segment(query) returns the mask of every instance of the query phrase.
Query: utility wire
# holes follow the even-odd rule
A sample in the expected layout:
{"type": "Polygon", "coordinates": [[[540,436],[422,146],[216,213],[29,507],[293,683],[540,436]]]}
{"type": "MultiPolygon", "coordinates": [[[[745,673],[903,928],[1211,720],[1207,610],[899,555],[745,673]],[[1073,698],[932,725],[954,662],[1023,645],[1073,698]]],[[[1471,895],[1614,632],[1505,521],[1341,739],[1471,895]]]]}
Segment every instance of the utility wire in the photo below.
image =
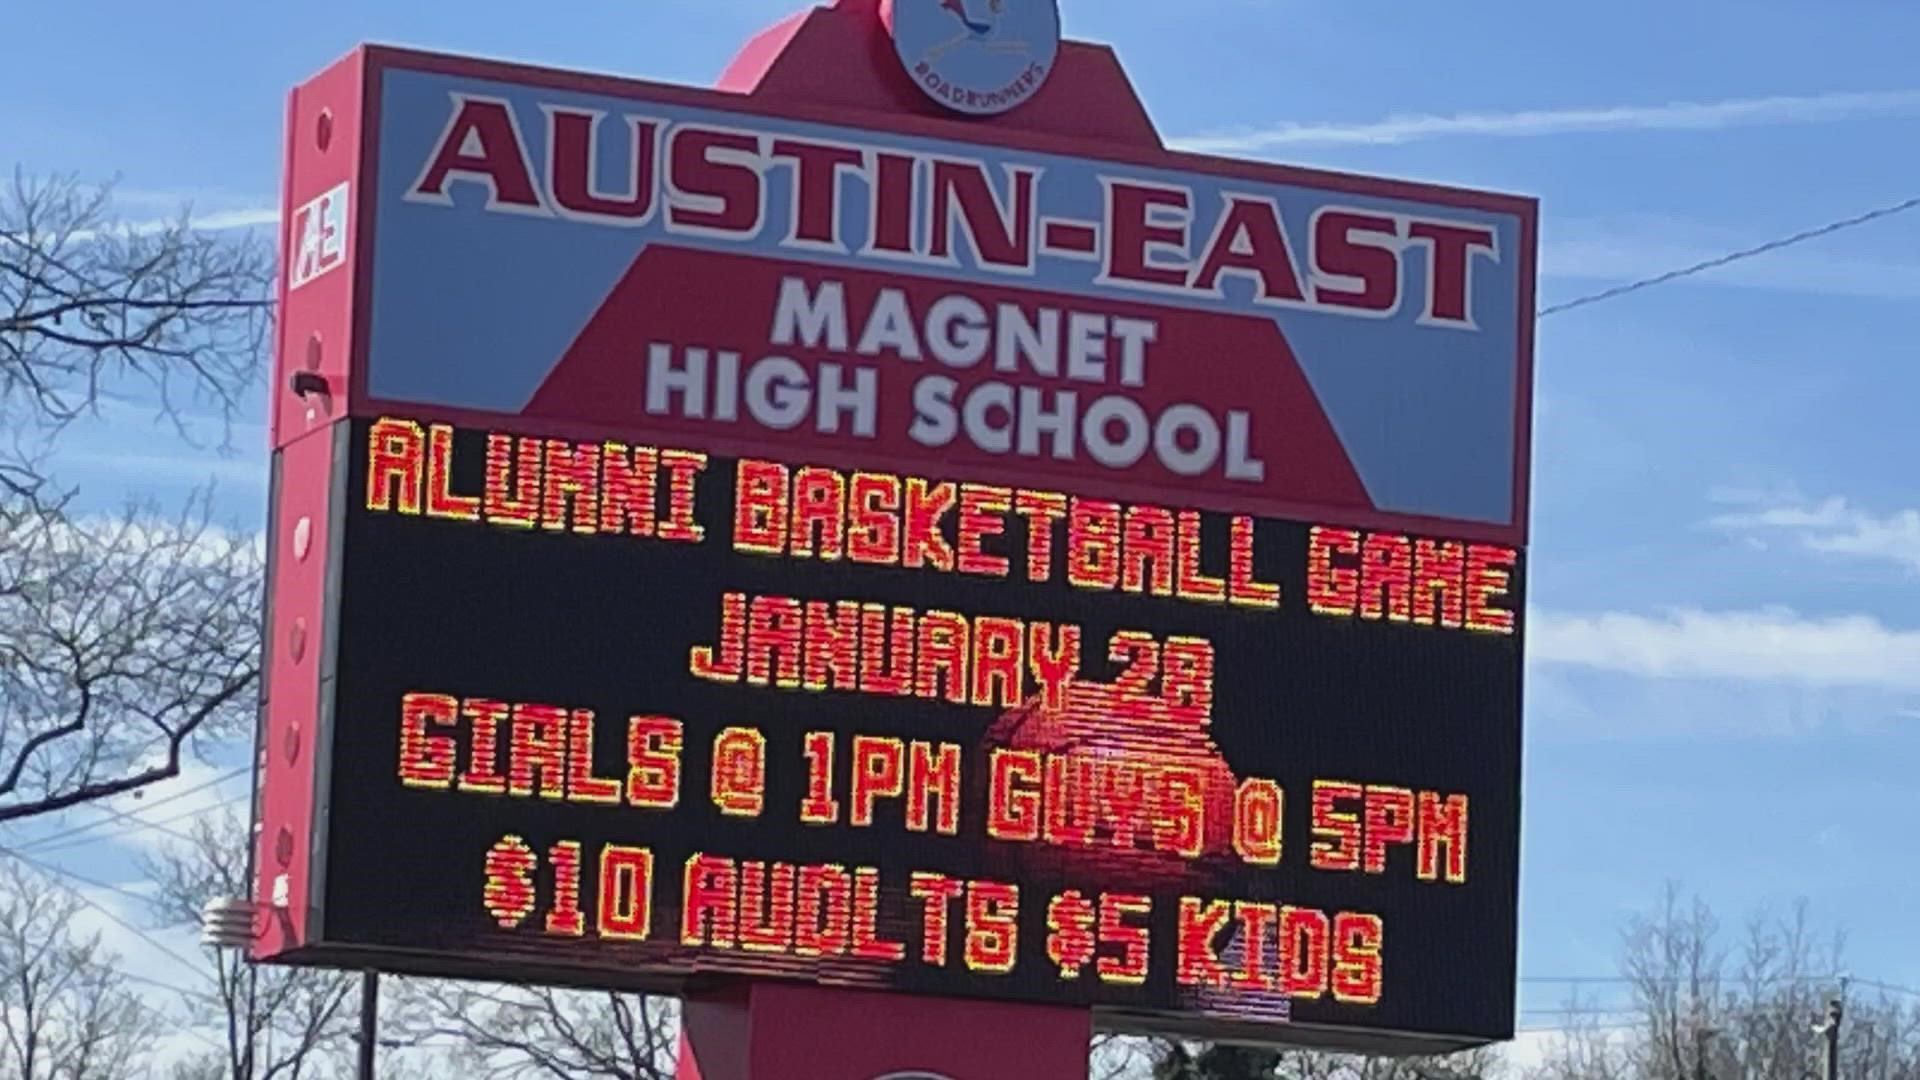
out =
{"type": "Polygon", "coordinates": [[[156,989],[166,991],[180,996],[184,999],[197,1000],[205,1003],[217,1005],[222,1004],[221,1000],[214,995],[181,987],[165,981],[123,971],[116,971],[115,975],[122,979],[156,989]]]}
{"type": "Polygon", "coordinates": [[[196,807],[156,820],[135,817],[128,827],[104,833],[94,833],[58,842],[38,841],[21,845],[22,850],[41,856],[100,843],[117,841],[150,830],[155,830],[188,842],[197,842],[197,838],[168,826],[204,815],[210,811],[232,806],[247,801],[245,793],[205,807],[196,807]]]}
{"type": "MultiPolygon", "coordinates": [[[[89,804],[107,815],[86,824],[38,838],[20,846],[19,851],[42,851],[60,841],[89,832],[118,821],[136,822],[145,827],[152,826],[151,822],[128,811],[109,810],[96,804],[89,804]]],[[[144,804],[143,809],[152,810],[235,779],[247,773],[252,766],[242,766],[196,786],[144,804]]]]}
{"type": "Polygon", "coordinates": [[[1912,987],[1871,979],[1857,979],[1852,980],[1859,985],[1870,987],[1887,992],[1920,997],[1920,990],[1912,987]]]}
{"type": "MultiPolygon", "coordinates": [[[[173,960],[192,970],[199,971],[200,965],[161,942],[149,932],[131,924],[105,906],[69,886],[67,891],[76,898],[173,960]]],[[[49,863],[40,861],[17,850],[0,848],[0,854],[13,858],[46,874],[56,875],[90,887],[105,890],[131,899],[142,904],[150,904],[151,898],[138,895],[120,887],[100,882],[49,863]]]]}
{"type": "Polygon", "coordinates": [[[1920,195],[1851,217],[1799,232],[1749,248],[1743,249],[1697,263],[1540,309],[1535,318],[1542,318],[1646,289],[1868,223],[1920,207],[1920,195]]]}
{"type": "MultiPolygon", "coordinates": [[[[1518,981],[1522,983],[1571,984],[1623,984],[1643,982],[1676,983],[1691,981],[1692,976],[1628,976],[1612,975],[1548,976],[1533,975],[1520,977],[1518,981]]],[[[1766,977],[1757,981],[1772,983],[1791,982],[1833,982],[1843,977],[1839,973],[1827,974],[1782,975],[1766,977]]],[[[1746,982],[1746,978],[1720,977],[1719,982],[1746,982]]],[[[1868,980],[1855,980],[1866,984],[1868,980]]]]}
{"type": "MultiPolygon", "coordinates": [[[[173,822],[182,819],[177,817],[161,821],[156,821],[126,813],[111,813],[100,820],[101,824],[122,820],[132,823],[127,829],[105,832],[98,832],[56,845],[27,845],[28,849],[40,853],[98,842],[116,840],[144,831],[153,830],[183,841],[192,842],[194,838],[189,834],[171,826],[173,822]]],[[[190,817],[203,811],[197,809],[181,817],[190,817]]]]}

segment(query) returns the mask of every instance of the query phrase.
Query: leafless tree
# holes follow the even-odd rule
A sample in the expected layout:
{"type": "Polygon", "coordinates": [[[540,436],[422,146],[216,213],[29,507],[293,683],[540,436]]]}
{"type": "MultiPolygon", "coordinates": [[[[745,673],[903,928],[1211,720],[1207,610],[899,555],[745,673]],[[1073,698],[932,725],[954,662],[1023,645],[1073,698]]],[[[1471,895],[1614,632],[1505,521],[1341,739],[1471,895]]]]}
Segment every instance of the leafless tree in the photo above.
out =
{"type": "Polygon", "coordinates": [[[149,508],[134,508],[115,518],[78,517],[18,503],[0,506],[0,823],[135,790],[176,775],[198,739],[229,736],[241,730],[251,717],[250,695],[258,672],[260,559],[253,539],[212,527],[204,501],[168,521],[149,508]]]}
{"type": "Polygon", "coordinates": [[[1135,1080],[1149,1075],[1156,1056],[1163,1048],[1158,1040],[1134,1036],[1125,1036],[1101,1033],[1093,1036],[1089,1056],[1089,1080],[1135,1080]]]}
{"type": "Polygon", "coordinates": [[[158,1029],[157,1019],[117,972],[117,957],[101,947],[98,937],[82,938],[71,925],[83,902],[60,885],[31,876],[19,863],[0,859],[0,1076],[22,1080],[114,1080],[135,1075],[158,1029]]]}
{"type": "Polygon", "coordinates": [[[1305,1051],[1290,1051],[1283,1055],[1276,1071],[1276,1076],[1288,1080],[1465,1080],[1498,1075],[1501,1064],[1498,1048],[1484,1048],[1450,1055],[1402,1058],[1394,1057],[1365,1057],[1305,1051]]]}
{"type": "Polygon", "coordinates": [[[511,988],[479,983],[410,981],[402,1007],[385,1022],[405,1044],[451,1057],[462,1075],[504,1080],[539,1077],[604,1078],[611,1080],[671,1080],[675,1073],[678,1027],[677,1005],[666,999],[625,993],[570,991],[547,988],[511,988]]]}
{"type": "Polygon", "coordinates": [[[11,186],[0,190],[0,398],[13,406],[8,417],[58,427],[94,410],[109,385],[130,380],[156,392],[164,415],[179,416],[186,405],[211,406],[227,416],[239,408],[256,371],[270,311],[267,286],[273,275],[273,251],[257,239],[198,230],[185,214],[166,222],[130,223],[115,218],[109,187],[89,187],[70,175],[35,179],[16,171],[11,186]]]}
{"type": "MultiPolygon", "coordinates": [[[[345,1056],[354,1030],[354,977],[327,970],[251,965],[235,951],[208,949],[206,970],[215,988],[214,995],[182,1002],[187,1022],[217,1030],[225,1051],[184,1064],[183,1069],[193,1077],[229,1080],[297,1080],[322,1069],[329,1058],[345,1056]]],[[[155,883],[154,908],[161,923],[171,926],[196,927],[207,901],[217,896],[249,896],[247,873],[248,827],[232,810],[195,822],[186,841],[168,845],[147,861],[147,876],[155,883]]]]}
{"type": "MultiPolygon", "coordinates": [[[[1844,938],[1816,934],[1806,906],[1800,904],[1784,916],[1763,914],[1748,921],[1736,944],[1726,944],[1718,919],[1702,900],[1683,901],[1677,888],[1669,887],[1652,915],[1634,920],[1627,929],[1621,977],[1631,1005],[1622,1022],[1579,1021],[1569,1026],[1538,1075],[1547,1080],[1803,1080],[1818,1075],[1822,1044],[1813,1027],[1832,997],[1843,992],[1844,938]]],[[[1920,1003],[1907,1003],[1883,993],[1850,995],[1841,1031],[1843,1072],[1851,1080],[1920,1080],[1920,1003]]]]}
{"type": "Polygon", "coordinates": [[[1501,1059],[1498,1050],[1491,1048],[1444,1056],[1408,1057],[1361,1056],[1300,1049],[1265,1048],[1153,1039],[1143,1040],[1146,1068],[1123,1075],[1164,1080],[1461,1080],[1495,1075],[1501,1059]]]}
{"type": "Polygon", "coordinates": [[[260,365],[272,263],[270,247],[252,237],[196,231],[187,220],[131,226],[114,218],[107,192],[64,178],[33,180],[18,174],[0,192],[0,457],[0,822],[48,813],[173,778],[199,738],[229,735],[244,722],[257,671],[259,570],[253,539],[213,528],[207,497],[169,518],[144,505],[115,516],[80,515],[46,466],[63,427],[96,409],[117,385],[141,387],[184,435],[188,406],[232,417],[260,365]]]}

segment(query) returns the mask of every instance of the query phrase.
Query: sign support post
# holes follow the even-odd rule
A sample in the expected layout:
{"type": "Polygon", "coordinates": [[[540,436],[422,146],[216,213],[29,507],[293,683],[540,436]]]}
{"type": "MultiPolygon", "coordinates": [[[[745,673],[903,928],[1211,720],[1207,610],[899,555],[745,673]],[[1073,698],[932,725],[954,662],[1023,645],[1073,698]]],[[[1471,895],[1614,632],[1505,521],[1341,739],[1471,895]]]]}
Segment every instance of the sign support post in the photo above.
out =
{"type": "Polygon", "coordinates": [[[824,1080],[1085,1080],[1092,1029],[1090,1014],[1084,1009],[935,999],[910,995],[763,983],[717,993],[690,995],[684,1002],[677,1080],[774,1080],[798,1076],[824,1080]]]}

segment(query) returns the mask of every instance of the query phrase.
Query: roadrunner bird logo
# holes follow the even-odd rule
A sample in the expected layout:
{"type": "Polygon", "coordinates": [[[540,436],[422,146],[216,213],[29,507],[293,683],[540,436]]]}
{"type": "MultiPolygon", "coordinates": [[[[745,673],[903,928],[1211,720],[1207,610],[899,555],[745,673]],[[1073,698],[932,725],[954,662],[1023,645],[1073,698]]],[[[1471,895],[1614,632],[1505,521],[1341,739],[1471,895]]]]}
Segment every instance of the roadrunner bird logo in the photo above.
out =
{"type": "Polygon", "coordinates": [[[929,49],[929,57],[936,58],[961,45],[976,44],[991,52],[1023,55],[1031,53],[1033,47],[1029,42],[1010,39],[998,33],[1007,0],[986,0],[984,16],[979,18],[970,13],[967,0],[941,0],[941,8],[950,13],[964,26],[967,31],[929,49]]]}
{"type": "Polygon", "coordinates": [[[1050,72],[1059,48],[1059,18],[1055,0],[893,0],[891,18],[896,47],[913,80],[933,98],[958,111],[982,115],[1003,112],[1034,96],[1050,72]]]}
{"type": "Polygon", "coordinates": [[[982,36],[994,28],[1003,9],[1002,0],[989,0],[988,5],[991,18],[985,21],[975,21],[970,17],[964,0],[942,0],[942,7],[951,12],[974,34],[982,36]]]}
{"type": "Polygon", "coordinates": [[[966,29],[967,33],[956,37],[936,48],[940,53],[967,42],[978,42],[988,49],[1005,52],[1028,52],[1031,47],[1027,42],[997,39],[994,33],[999,28],[1006,0],[986,0],[985,18],[977,18],[969,12],[967,0],[941,0],[941,7],[955,16],[966,29]]]}

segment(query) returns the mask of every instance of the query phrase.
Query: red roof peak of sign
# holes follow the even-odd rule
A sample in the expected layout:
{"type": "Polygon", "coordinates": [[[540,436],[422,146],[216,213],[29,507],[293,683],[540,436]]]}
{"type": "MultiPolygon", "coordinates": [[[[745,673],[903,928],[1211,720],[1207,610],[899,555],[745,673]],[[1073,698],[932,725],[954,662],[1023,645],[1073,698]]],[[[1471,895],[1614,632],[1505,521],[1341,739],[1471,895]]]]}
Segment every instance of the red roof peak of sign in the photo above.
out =
{"type": "MultiPolygon", "coordinates": [[[[883,0],[838,0],[833,4],[799,12],[749,40],[719,79],[718,89],[782,102],[952,119],[956,117],[917,89],[897,58],[879,10],[883,0]]],[[[1115,52],[1107,45],[1077,41],[1063,41],[1050,79],[1031,101],[990,121],[994,127],[1151,150],[1163,149],[1163,143],[1115,52]]]]}

